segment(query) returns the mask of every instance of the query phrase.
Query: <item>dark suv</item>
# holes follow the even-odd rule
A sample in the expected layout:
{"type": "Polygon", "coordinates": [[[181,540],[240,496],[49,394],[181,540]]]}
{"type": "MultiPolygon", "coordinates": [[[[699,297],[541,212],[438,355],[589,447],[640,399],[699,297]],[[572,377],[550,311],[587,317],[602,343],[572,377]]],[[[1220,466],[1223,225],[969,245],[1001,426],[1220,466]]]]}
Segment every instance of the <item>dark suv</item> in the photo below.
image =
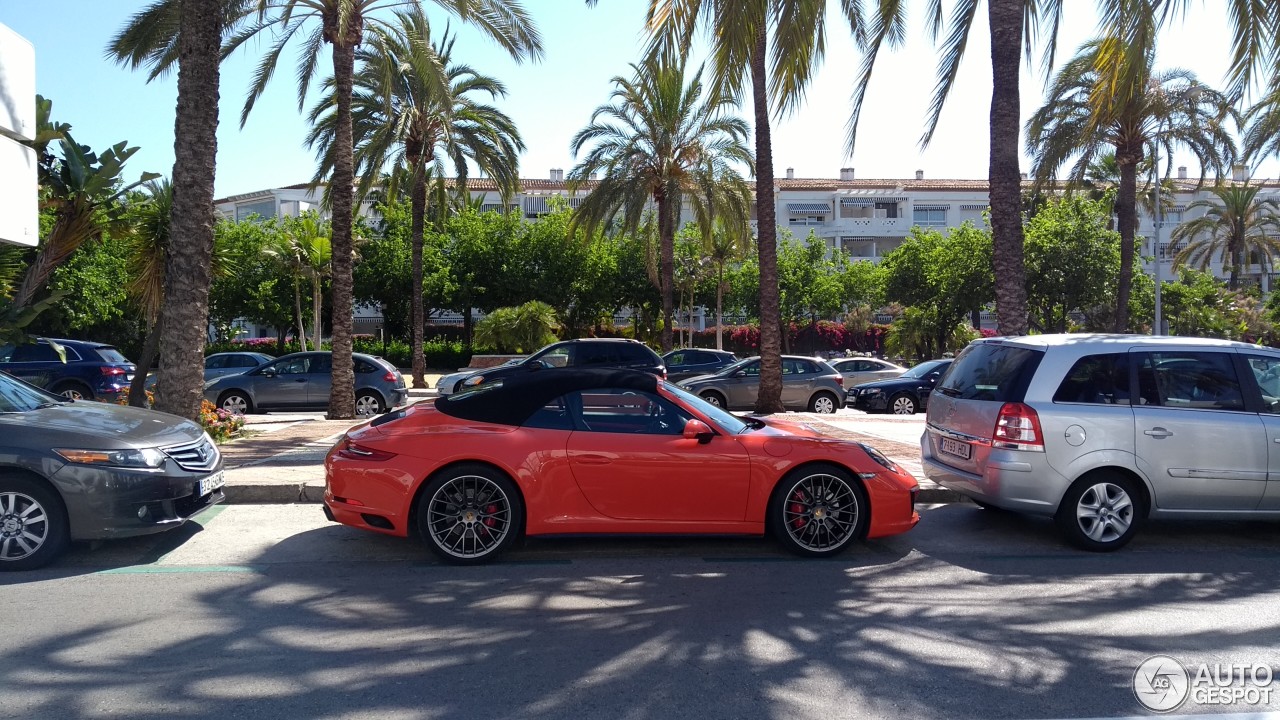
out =
{"type": "Polygon", "coordinates": [[[666,370],[661,358],[646,345],[636,340],[607,338],[584,338],[558,342],[547,346],[520,362],[478,371],[459,380],[447,392],[458,392],[498,378],[538,369],[572,367],[614,367],[639,370],[651,373],[666,379],[666,370]]]}
{"type": "Polygon", "coordinates": [[[65,350],[65,363],[49,340],[41,338],[33,342],[0,346],[0,369],[31,384],[71,399],[88,399],[115,400],[129,384],[136,370],[135,365],[127,360],[115,347],[103,343],[58,339],[51,340],[65,350]]]}

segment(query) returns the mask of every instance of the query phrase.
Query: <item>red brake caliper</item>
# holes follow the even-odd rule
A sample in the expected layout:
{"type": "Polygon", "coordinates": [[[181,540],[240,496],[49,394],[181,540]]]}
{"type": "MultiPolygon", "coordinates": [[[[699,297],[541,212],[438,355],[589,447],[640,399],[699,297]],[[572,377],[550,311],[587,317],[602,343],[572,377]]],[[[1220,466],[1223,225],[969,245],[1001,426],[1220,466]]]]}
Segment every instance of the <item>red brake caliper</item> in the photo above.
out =
{"type": "Polygon", "coordinates": [[[805,518],[801,516],[804,511],[804,505],[802,504],[804,499],[803,494],[798,490],[793,494],[792,501],[789,506],[789,511],[798,516],[791,522],[794,528],[799,529],[803,527],[807,522],[805,518]]]}
{"type": "Polygon", "coordinates": [[[497,521],[491,516],[498,511],[498,506],[492,503],[486,506],[485,511],[491,517],[486,517],[483,522],[484,525],[490,528],[495,527],[497,521]]]}

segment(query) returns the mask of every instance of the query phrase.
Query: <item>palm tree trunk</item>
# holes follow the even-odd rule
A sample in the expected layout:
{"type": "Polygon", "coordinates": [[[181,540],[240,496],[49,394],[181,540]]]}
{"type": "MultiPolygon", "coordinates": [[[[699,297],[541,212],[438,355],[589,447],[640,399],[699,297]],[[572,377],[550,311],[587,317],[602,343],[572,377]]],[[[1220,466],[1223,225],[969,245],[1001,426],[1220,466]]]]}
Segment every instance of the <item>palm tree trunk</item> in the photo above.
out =
{"type": "Polygon", "coordinates": [[[723,274],[724,271],[723,264],[719,264],[717,283],[716,312],[716,350],[723,350],[723,323],[722,302],[724,285],[723,274]]]}
{"type": "Polygon", "coordinates": [[[1239,286],[1239,278],[1243,271],[1244,259],[1244,249],[1245,241],[1241,230],[1238,229],[1233,231],[1231,253],[1230,251],[1232,265],[1228,284],[1228,288],[1233,291],[1237,290],[1239,286]]]}
{"type": "Polygon", "coordinates": [[[781,401],[782,388],[779,299],[777,259],[776,216],[769,110],[766,76],[767,44],[766,37],[767,28],[763,26],[757,30],[756,44],[751,60],[752,92],[755,112],[756,192],[758,231],[760,326],[760,382],[755,411],[762,414],[782,412],[784,408],[781,401]]]}
{"type": "Polygon", "coordinates": [[[323,312],[322,281],[318,272],[312,279],[313,328],[312,341],[317,350],[321,349],[322,345],[322,310],[323,312]]]}
{"type": "Polygon", "coordinates": [[[1123,153],[1118,147],[1117,156],[1120,173],[1120,181],[1115,204],[1121,241],[1121,261],[1117,292],[1117,303],[1113,330],[1118,333],[1129,332],[1129,302],[1131,291],[1135,252],[1136,216],[1136,167],[1141,154],[1123,153]]]}
{"type": "MultiPolygon", "coordinates": [[[[296,318],[300,350],[304,352],[307,350],[305,326],[302,311],[300,285],[296,276],[293,279],[294,287],[296,318]]],[[[319,349],[318,344],[316,349],[319,349]]]]}
{"type": "MultiPolygon", "coordinates": [[[[351,104],[354,64],[354,51],[361,37],[359,19],[352,17],[346,37],[331,36],[336,105],[334,145],[334,164],[331,180],[332,242],[332,328],[331,343],[332,357],[331,386],[328,417],[332,419],[353,419],[355,415],[354,400],[353,333],[353,150],[351,104]]],[[[336,26],[338,19],[325,17],[326,31],[331,22],[336,26]]]]}
{"type": "Polygon", "coordinates": [[[412,344],[411,363],[413,388],[427,388],[425,377],[425,359],[423,347],[424,319],[423,281],[423,251],[425,227],[426,197],[426,179],[421,157],[408,158],[414,169],[411,193],[411,275],[411,340],[412,344]]]}
{"type": "Polygon", "coordinates": [[[655,194],[658,216],[660,245],[659,278],[663,317],[663,327],[661,337],[661,350],[664,354],[673,348],[674,267],[674,225],[671,221],[671,199],[666,196],[665,191],[661,190],[655,194]]]}
{"type": "Polygon", "coordinates": [[[990,150],[989,183],[998,332],[1003,335],[1025,335],[1027,331],[1027,299],[1025,283],[1024,242],[1021,213],[1021,178],[1019,164],[1019,152],[1021,135],[1019,81],[1024,0],[988,0],[993,84],[990,117],[990,150]]]}
{"type": "Polygon", "coordinates": [[[141,353],[137,364],[134,378],[131,382],[129,390],[129,406],[147,408],[146,383],[149,370],[154,363],[159,349],[160,333],[160,327],[158,318],[152,318],[152,323],[147,333],[141,353]]]}
{"type": "Polygon", "coordinates": [[[156,409],[198,421],[203,397],[203,358],[207,332],[215,217],[213,201],[217,140],[220,45],[223,14],[220,0],[182,0],[180,13],[178,90],[175,129],[171,237],[165,256],[164,302],[160,316],[160,353],[165,370],[158,381],[156,409]]]}

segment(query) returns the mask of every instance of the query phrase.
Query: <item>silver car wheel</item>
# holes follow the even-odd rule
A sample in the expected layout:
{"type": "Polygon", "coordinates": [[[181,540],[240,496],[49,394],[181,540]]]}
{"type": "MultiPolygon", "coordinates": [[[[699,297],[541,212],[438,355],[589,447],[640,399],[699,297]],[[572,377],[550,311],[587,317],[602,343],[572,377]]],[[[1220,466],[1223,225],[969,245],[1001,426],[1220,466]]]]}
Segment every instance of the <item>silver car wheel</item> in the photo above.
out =
{"type": "Polygon", "coordinates": [[[44,507],[33,497],[19,492],[0,493],[0,562],[22,560],[37,552],[49,538],[50,528],[48,514],[44,507]]]}
{"type": "Polygon", "coordinates": [[[813,404],[813,412],[824,414],[831,414],[836,412],[835,402],[831,396],[827,395],[822,395],[814,399],[813,404]]]}
{"type": "Polygon", "coordinates": [[[489,554],[500,546],[512,527],[512,507],[510,499],[499,485],[488,478],[477,475],[460,475],[443,484],[428,501],[428,533],[433,543],[443,552],[460,559],[477,559],[489,554]]]}
{"type": "Polygon", "coordinates": [[[378,414],[382,410],[381,403],[377,397],[369,394],[365,394],[357,397],[355,409],[357,415],[363,417],[378,414]]]}
{"type": "Polygon", "coordinates": [[[1091,540],[1101,543],[1113,542],[1125,534],[1133,523],[1134,509],[1132,500],[1124,489],[1112,483],[1101,482],[1087,488],[1081,496],[1077,504],[1076,515],[1081,532],[1091,540]]]}
{"type": "Polygon", "coordinates": [[[225,398],[222,403],[222,409],[236,415],[245,415],[248,411],[248,401],[244,396],[236,394],[225,398]]]}
{"type": "Polygon", "coordinates": [[[708,393],[698,396],[712,406],[719,408],[723,408],[723,404],[717,394],[713,393],[708,393]]]}
{"type": "Polygon", "coordinates": [[[860,509],[857,495],[845,480],[835,475],[820,473],[803,477],[788,490],[783,511],[783,521],[788,535],[801,548],[811,551],[829,551],[846,543],[851,539],[858,524],[860,509]]]}
{"type": "Polygon", "coordinates": [[[905,414],[909,415],[915,413],[915,402],[908,396],[902,395],[893,399],[891,409],[894,414],[905,414]]]}
{"type": "Polygon", "coordinates": [[[84,399],[83,393],[73,387],[62,390],[59,395],[68,399],[78,401],[84,399]]]}

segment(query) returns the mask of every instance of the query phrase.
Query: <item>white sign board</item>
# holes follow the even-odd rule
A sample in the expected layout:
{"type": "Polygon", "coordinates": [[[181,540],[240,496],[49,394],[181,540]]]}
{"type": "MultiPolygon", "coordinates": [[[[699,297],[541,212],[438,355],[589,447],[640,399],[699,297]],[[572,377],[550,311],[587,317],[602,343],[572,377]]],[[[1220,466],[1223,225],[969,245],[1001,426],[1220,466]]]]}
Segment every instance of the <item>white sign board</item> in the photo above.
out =
{"type": "Polygon", "coordinates": [[[33,247],[38,241],[38,208],[36,161],[35,152],[15,141],[33,139],[36,132],[35,101],[35,53],[31,43],[0,23],[0,241],[33,247]]]}

